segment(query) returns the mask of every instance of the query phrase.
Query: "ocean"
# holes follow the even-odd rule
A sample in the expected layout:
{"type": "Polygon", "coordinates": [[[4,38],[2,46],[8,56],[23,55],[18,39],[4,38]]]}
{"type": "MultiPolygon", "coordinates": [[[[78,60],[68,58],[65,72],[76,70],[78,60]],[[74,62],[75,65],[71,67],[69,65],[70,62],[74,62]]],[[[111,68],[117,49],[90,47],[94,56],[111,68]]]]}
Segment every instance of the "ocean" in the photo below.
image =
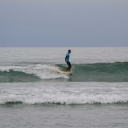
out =
{"type": "Polygon", "coordinates": [[[63,48],[59,47],[51,48],[0,48],[0,128],[51,128],[66,128],[70,127],[77,128],[128,128],[128,47],[115,47],[72,47],[70,48],[72,51],[70,61],[72,65],[72,70],[71,68],[72,75],[66,75],[58,72],[58,70],[67,68],[65,61],[65,56],[69,48],[65,47],[63,48]]]}

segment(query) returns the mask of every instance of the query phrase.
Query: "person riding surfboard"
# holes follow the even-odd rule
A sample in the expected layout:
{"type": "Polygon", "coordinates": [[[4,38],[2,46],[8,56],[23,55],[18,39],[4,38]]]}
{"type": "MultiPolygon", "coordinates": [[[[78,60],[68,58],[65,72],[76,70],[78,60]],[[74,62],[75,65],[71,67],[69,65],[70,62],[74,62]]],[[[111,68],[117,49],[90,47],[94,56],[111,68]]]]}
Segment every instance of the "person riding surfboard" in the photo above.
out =
{"type": "Polygon", "coordinates": [[[66,70],[66,71],[70,71],[70,70],[72,66],[69,60],[70,58],[71,49],[70,51],[69,49],[67,55],[66,53],[65,62],[67,63],[68,67],[66,70]]]}

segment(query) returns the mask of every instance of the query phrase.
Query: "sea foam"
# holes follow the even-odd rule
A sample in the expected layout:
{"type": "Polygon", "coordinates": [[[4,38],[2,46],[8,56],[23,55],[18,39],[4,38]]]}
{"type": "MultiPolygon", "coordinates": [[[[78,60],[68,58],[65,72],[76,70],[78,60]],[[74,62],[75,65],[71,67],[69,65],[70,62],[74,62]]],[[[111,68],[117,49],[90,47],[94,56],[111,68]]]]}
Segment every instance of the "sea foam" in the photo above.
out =
{"type": "Polygon", "coordinates": [[[12,85],[8,84],[8,85],[4,83],[4,87],[0,86],[0,104],[12,103],[16,103],[31,104],[49,104],[47,103],[56,104],[103,104],[109,104],[124,103],[128,103],[128,90],[127,83],[119,83],[115,84],[111,83],[89,83],[91,82],[83,83],[67,83],[63,82],[63,83],[58,82],[54,83],[45,82],[45,83],[37,83],[19,84],[18,82],[18,86],[15,84],[12,85]]]}
{"type": "Polygon", "coordinates": [[[55,66],[50,65],[46,65],[36,64],[36,65],[20,66],[0,66],[0,71],[2,72],[7,71],[5,72],[10,72],[11,70],[17,72],[22,72],[28,74],[32,74],[40,78],[41,79],[48,79],[63,78],[68,78],[68,76],[64,74],[58,72],[59,70],[59,68],[55,66]]]}

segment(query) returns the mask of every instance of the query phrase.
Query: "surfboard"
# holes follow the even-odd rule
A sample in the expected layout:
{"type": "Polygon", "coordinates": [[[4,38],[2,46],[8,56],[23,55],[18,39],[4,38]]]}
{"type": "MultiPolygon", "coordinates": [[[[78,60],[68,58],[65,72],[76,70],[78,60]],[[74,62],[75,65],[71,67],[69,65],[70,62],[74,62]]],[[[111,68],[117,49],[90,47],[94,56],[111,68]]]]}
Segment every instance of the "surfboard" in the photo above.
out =
{"type": "Polygon", "coordinates": [[[60,73],[67,74],[67,75],[72,74],[72,72],[63,70],[59,70],[60,73]]]}

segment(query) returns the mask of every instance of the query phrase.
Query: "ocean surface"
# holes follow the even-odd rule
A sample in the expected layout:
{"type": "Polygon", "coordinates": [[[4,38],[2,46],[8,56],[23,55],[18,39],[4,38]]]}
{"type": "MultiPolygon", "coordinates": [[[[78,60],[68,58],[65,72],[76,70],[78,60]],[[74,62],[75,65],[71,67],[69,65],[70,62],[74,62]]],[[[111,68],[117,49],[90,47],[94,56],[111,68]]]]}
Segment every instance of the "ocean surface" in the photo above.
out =
{"type": "Polygon", "coordinates": [[[61,69],[66,69],[67,67],[64,60],[67,52],[69,48],[61,48],[0,48],[0,128],[51,128],[70,128],[68,127],[77,128],[128,128],[128,47],[116,48],[108,48],[101,47],[97,48],[77,47],[70,48],[72,51],[70,61],[72,65],[72,70],[71,68],[72,75],[67,75],[57,72],[61,69]]]}

